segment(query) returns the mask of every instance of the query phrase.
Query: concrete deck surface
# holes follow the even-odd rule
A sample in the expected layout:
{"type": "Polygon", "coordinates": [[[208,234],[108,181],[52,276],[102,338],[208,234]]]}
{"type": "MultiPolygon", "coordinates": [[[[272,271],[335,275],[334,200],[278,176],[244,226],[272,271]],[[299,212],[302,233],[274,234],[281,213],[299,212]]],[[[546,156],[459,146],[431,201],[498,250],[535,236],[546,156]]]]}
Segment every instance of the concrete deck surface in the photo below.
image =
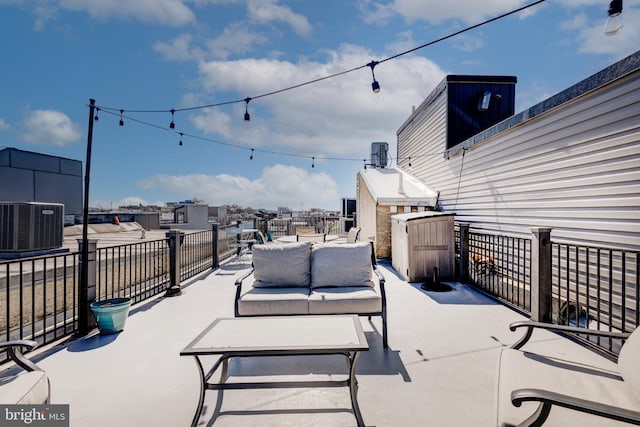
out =
{"type": "MultiPolygon", "coordinates": [[[[387,280],[389,349],[382,349],[380,318],[360,318],[371,350],[361,354],[356,375],[359,383],[358,401],[366,426],[495,426],[494,402],[497,361],[500,349],[516,341],[522,332],[510,333],[508,325],[525,317],[464,285],[452,283],[453,291],[441,293],[423,291],[418,284],[404,282],[387,262],[380,266],[387,280]]],[[[234,280],[250,266],[247,255],[229,262],[219,269],[184,283],[182,295],[169,298],[159,297],[132,307],[125,330],[110,336],[92,335],[53,346],[34,359],[50,375],[52,403],[70,404],[71,426],[188,426],[191,422],[198,401],[199,379],[193,358],[179,356],[180,351],[217,317],[233,317],[234,280]]],[[[232,426],[354,426],[356,422],[350,407],[348,388],[308,388],[302,389],[250,390],[225,391],[222,397],[215,391],[207,391],[202,425],[232,426]]],[[[236,380],[333,379],[346,375],[346,364],[341,356],[234,359],[229,371],[236,380]]],[[[570,341],[550,333],[535,334],[529,348],[535,351],[577,355],[589,363],[609,365],[609,361],[570,341]]]]}

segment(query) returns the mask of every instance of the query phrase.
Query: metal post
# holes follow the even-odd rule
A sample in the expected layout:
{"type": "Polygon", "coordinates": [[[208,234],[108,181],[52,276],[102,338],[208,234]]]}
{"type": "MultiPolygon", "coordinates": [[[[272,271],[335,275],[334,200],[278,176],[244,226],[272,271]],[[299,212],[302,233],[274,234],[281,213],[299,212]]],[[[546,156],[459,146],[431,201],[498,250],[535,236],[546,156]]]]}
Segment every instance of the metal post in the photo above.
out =
{"type": "Polygon", "coordinates": [[[551,228],[532,228],[531,231],[533,235],[531,259],[531,320],[543,322],[552,322],[552,253],[551,237],[550,239],[551,228]]]}
{"type": "Polygon", "coordinates": [[[181,294],[180,283],[181,252],[180,250],[182,234],[180,230],[171,230],[166,233],[166,237],[168,238],[170,266],[170,287],[165,291],[165,296],[175,296],[181,294]]]}
{"type": "Polygon", "coordinates": [[[460,282],[465,283],[469,283],[469,228],[470,228],[468,223],[459,223],[459,233],[460,237],[459,242],[459,256],[460,254],[459,263],[459,278],[460,282]]]}
{"type": "Polygon", "coordinates": [[[219,228],[218,224],[212,224],[212,268],[216,268],[219,267],[218,241],[218,238],[219,228]]]}
{"type": "Polygon", "coordinates": [[[86,286],[81,287],[82,298],[78,302],[79,335],[83,336],[88,334],[90,330],[94,329],[96,326],[95,318],[90,313],[90,304],[96,300],[97,268],[96,256],[97,250],[97,239],[88,239],[86,243],[81,239],[77,239],[80,252],[84,254],[80,260],[79,266],[82,276],[87,281],[83,282],[86,286]]]}
{"type": "Polygon", "coordinates": [[[237,238],[237,251],[236,255],[239,256],[242,250],[242,237],[241,224],[242,224],[241,220],[237,220],[236,223],[238,229],[237,238]]]}
{"type": "MultiPolygon", "coordinates": [[[[83,228],[81,250],[81,258],[80,283],[78,295],[78,305],[79,309],[78,318],[78,332],[80,336],[88,334],[91,328],[92,317],[90,316],[88,306],[84,310],[83,308],[89,300],[89,272],[87,267],[89,262],[88,227],[89,194],[91,157],[93,130],[95,103],[95,99],[89,99],[89,113],[86,156],[84,183],[83,228]]],[[[94,292],[93,298],[95,298],[95,287],[94,292]]]]}

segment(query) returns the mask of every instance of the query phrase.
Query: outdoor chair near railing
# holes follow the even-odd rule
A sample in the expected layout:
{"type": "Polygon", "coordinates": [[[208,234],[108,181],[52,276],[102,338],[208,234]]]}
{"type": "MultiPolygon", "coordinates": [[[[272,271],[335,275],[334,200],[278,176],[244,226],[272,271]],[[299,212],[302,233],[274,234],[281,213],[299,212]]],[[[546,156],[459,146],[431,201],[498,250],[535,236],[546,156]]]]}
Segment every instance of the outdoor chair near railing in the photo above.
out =
{"type": "Polygon", "coordinates": [[[596,426],[609,425],[613,420],[640,426],[640,328],[631,333],[620,333],[536,322],[524,322],[512,323],[511,330],[526,328],[524,336],[509,348],[503,349],[499,359],[496,400],[497,425],[501,427],[512,426],[541,426],[548,420],[551,426],[596,426]],[[541,329],[562,333],[569,333],[625,341],[615,365],[609,370],[561,357],[556,357],[524,351],[523,347],[532,336],[534,329],[541,329]]]}
{"type": "Polygon", "coordinates": [[[33,350],[38,344],[34,341],[28,340],[15,340],[17,341],[0,342],[0,351],[6,352],[11,360],[16,364],[16,367],[3,371],[0,375],[0,404],[48,404],[50,400],[50,383],[47,374],[43,371],[34,363],[23,355],[23,350],[33,350]]]}
{"type": "Polygon", "coordinates": [[[339,237],[333,240],[332,239],[332,243],[354,243],[358,241],[359,241],[360,228],[358,227],[351,227],[348,232],[346,236],[339,237]]]}

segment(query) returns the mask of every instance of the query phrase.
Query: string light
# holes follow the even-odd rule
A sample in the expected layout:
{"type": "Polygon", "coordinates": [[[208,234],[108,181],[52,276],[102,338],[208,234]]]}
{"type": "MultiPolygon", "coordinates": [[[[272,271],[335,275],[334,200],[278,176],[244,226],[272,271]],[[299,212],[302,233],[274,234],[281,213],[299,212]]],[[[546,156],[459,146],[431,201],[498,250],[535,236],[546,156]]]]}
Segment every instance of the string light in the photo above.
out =
{"type": "Polygon", "coordinates": [[[372,60],[371,62],[367,64],[371,69],[373,80],[372,84],[371,85],[374,93],[378,93],[380,90],[380,86],[379,82],[375,79],[375,75],[374,70],[375,66],[380,62],[374,61],[372,60]]]}
{"type": "MultiPolygon", "coordinates": [[[[479,27],[532,7],[544,2],[546,0],[538,0],[529,4],[448,35],[378,61],[370,61],[369,63],[329,75],[252,97],[247,97],[243,99],[228,101],[212,104],[187,107],[178,109],[172,108],[168,110],[149,110],[119,109],[102,106],[95,106],[96,110],[94,120],[98,122],[98,112],[100,111],[115,115],[119,112],[120,118],[119,125],[124,126],[124,111],[131,113],[171,113],[171,122],[168,128],[150,123],[131,117],[126,117],[130,120],[152,127],[164,130],[175,130],[174,113],[180,111],[192,111],[244,102],[245,106],[244,121],[250,121],[250,115],[248,111],[248,105],[251,100],[269,96],[291,90],[356,71],[367,67],[371,69],[373,80],[371,87],[375,93],[379,92],[381,86],[375,77],[374,68],[380,64],[397,58],[479,27]]],[[[239,145],[213,140],[195,135],[191,135],[180,132],[180,140],[179,145],[183,146],[183,136],[188,136],[197,139],[242,149],[249,149],[239,145]]],[[[303,158],[309,158],[310,156],[274,151],[255,149],[251,148],[250,160],[253,160],[253,151],[258,151],[276,155],[303,158]]],[[[315,159],[351,161],[360,161],[360,159],[311,156],[312,168],[315,168],[315,159]]],[[[419,157],[439,155],[446,153],[447,152],[429,153],[419,157]]],[[[367,169],[366,159],[362,159],[365,169],[367,169]]],[[[611,3],[621,2],[621,0],[616,0],[611,3]]],[[[411,158],[409,158],[409,166],[411,166],[411,158]]],[[[402,160],[398,157],[397,161],[402,160]]]]}
{"type": "Polygon", "coordinates": [[[611,36],[617,34],[621,30],[623,26],[622,14],[623,4],[623,0],[611,0],[608,10],[608,17],[605,23],[604,30],[604,35],[611,36]]]}
{"type": "MultiPolygon", "coordinates": [[[[244,146],[212,139],[193,134],[173,131],[180,136],[181,142],[183,136],[198,140],[230,147],[242,150],[250,151],[250,160],[255,152],[259,152],[279,156],[307,159],[311,159],[313,163],[315,159],[327,161],[362,161],[365,169],[372,164],[367,164],[367,159],[324,156],[312,156],[280,151],[253,148],[249,148],[244,146]]],[[[414,155],[410,157],[400,157],[396,158],[389,156],[389,159],[398,163],[407,159],[411,160],[413,157],[423,158],[428,157],[441,156],[446,153],[446,150],[442,151],[432,152],[419,155],[414,155]]],[[[122,118],[150,127],[165,131],[172,131],[172,130],[166,127],[148,122],[126,115],[122,118]]],[[[103,109],[103,113],[115,115],[120,114],[103,109]]]]}
{"type": "Polygon", "coordinates": [[[248,111],[248,105],[252,98],[248,97],[244,99],[245,103],[245,108],[244,121],[250,121],[250,115],[248,111]]]}
{"type": "MultiPolygon", "coordinates": [[[[183,111],[199,110],[244,102],[248,108],[248,102],[254,99],[262,98],[298,88],[329,79],[344,75],[367,67],[371,67],[372,73],[375,66],[408,54],[456,36],[466,32],[538,5],[547,0],[538,0],[523,6],[482,22],[465,28],[440,38],[394,55],[378,61],[372,61],[368,64],[357,66],[353,68],[291,86],[243,99],[227,101],[216,103],[182,108],[178,109],[162,110],[126,109],[126,111],[132,113],[161,113],[183,111]]],[[[104,106],[101,106],[102,110],[106,110],[117,111],[117,109],[104,106]]],[[[249,122],[250,118],[247,108],[245,110],[245,120],[249,122]]],[[[374,83],[378,83],[377,86],[379,91],[379,84],[374,78],[371,88],[375,91],[374,83]]]]}

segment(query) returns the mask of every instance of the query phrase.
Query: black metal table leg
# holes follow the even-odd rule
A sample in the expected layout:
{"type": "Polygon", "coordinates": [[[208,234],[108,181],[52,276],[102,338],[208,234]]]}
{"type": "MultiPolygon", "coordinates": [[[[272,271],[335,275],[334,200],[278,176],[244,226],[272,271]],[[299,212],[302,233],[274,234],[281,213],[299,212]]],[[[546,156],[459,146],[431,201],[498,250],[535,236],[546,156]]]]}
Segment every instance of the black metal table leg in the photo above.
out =
{"type": "Polygon", "coordinates": [[[205,392],[207,388],[205,383],[207,382],[202,364],[198,356],[194,356],[200,375],[200,392],[198,404],[194,417],[192,421],[191,426],[193,427],[197,426],[198,421],[201,415],[202,410],[204,401],[205,392]]]}
{"type": "Polygon", "coordinates": [[[357,423],[357,427],[366,427],[362,417],[357,400],[357,390],[356,367],[357,361],[359,357],[360,353],[356,350],[351,358],[349,378],[349,382],[350,394],[352,406],[357,423]]]}

